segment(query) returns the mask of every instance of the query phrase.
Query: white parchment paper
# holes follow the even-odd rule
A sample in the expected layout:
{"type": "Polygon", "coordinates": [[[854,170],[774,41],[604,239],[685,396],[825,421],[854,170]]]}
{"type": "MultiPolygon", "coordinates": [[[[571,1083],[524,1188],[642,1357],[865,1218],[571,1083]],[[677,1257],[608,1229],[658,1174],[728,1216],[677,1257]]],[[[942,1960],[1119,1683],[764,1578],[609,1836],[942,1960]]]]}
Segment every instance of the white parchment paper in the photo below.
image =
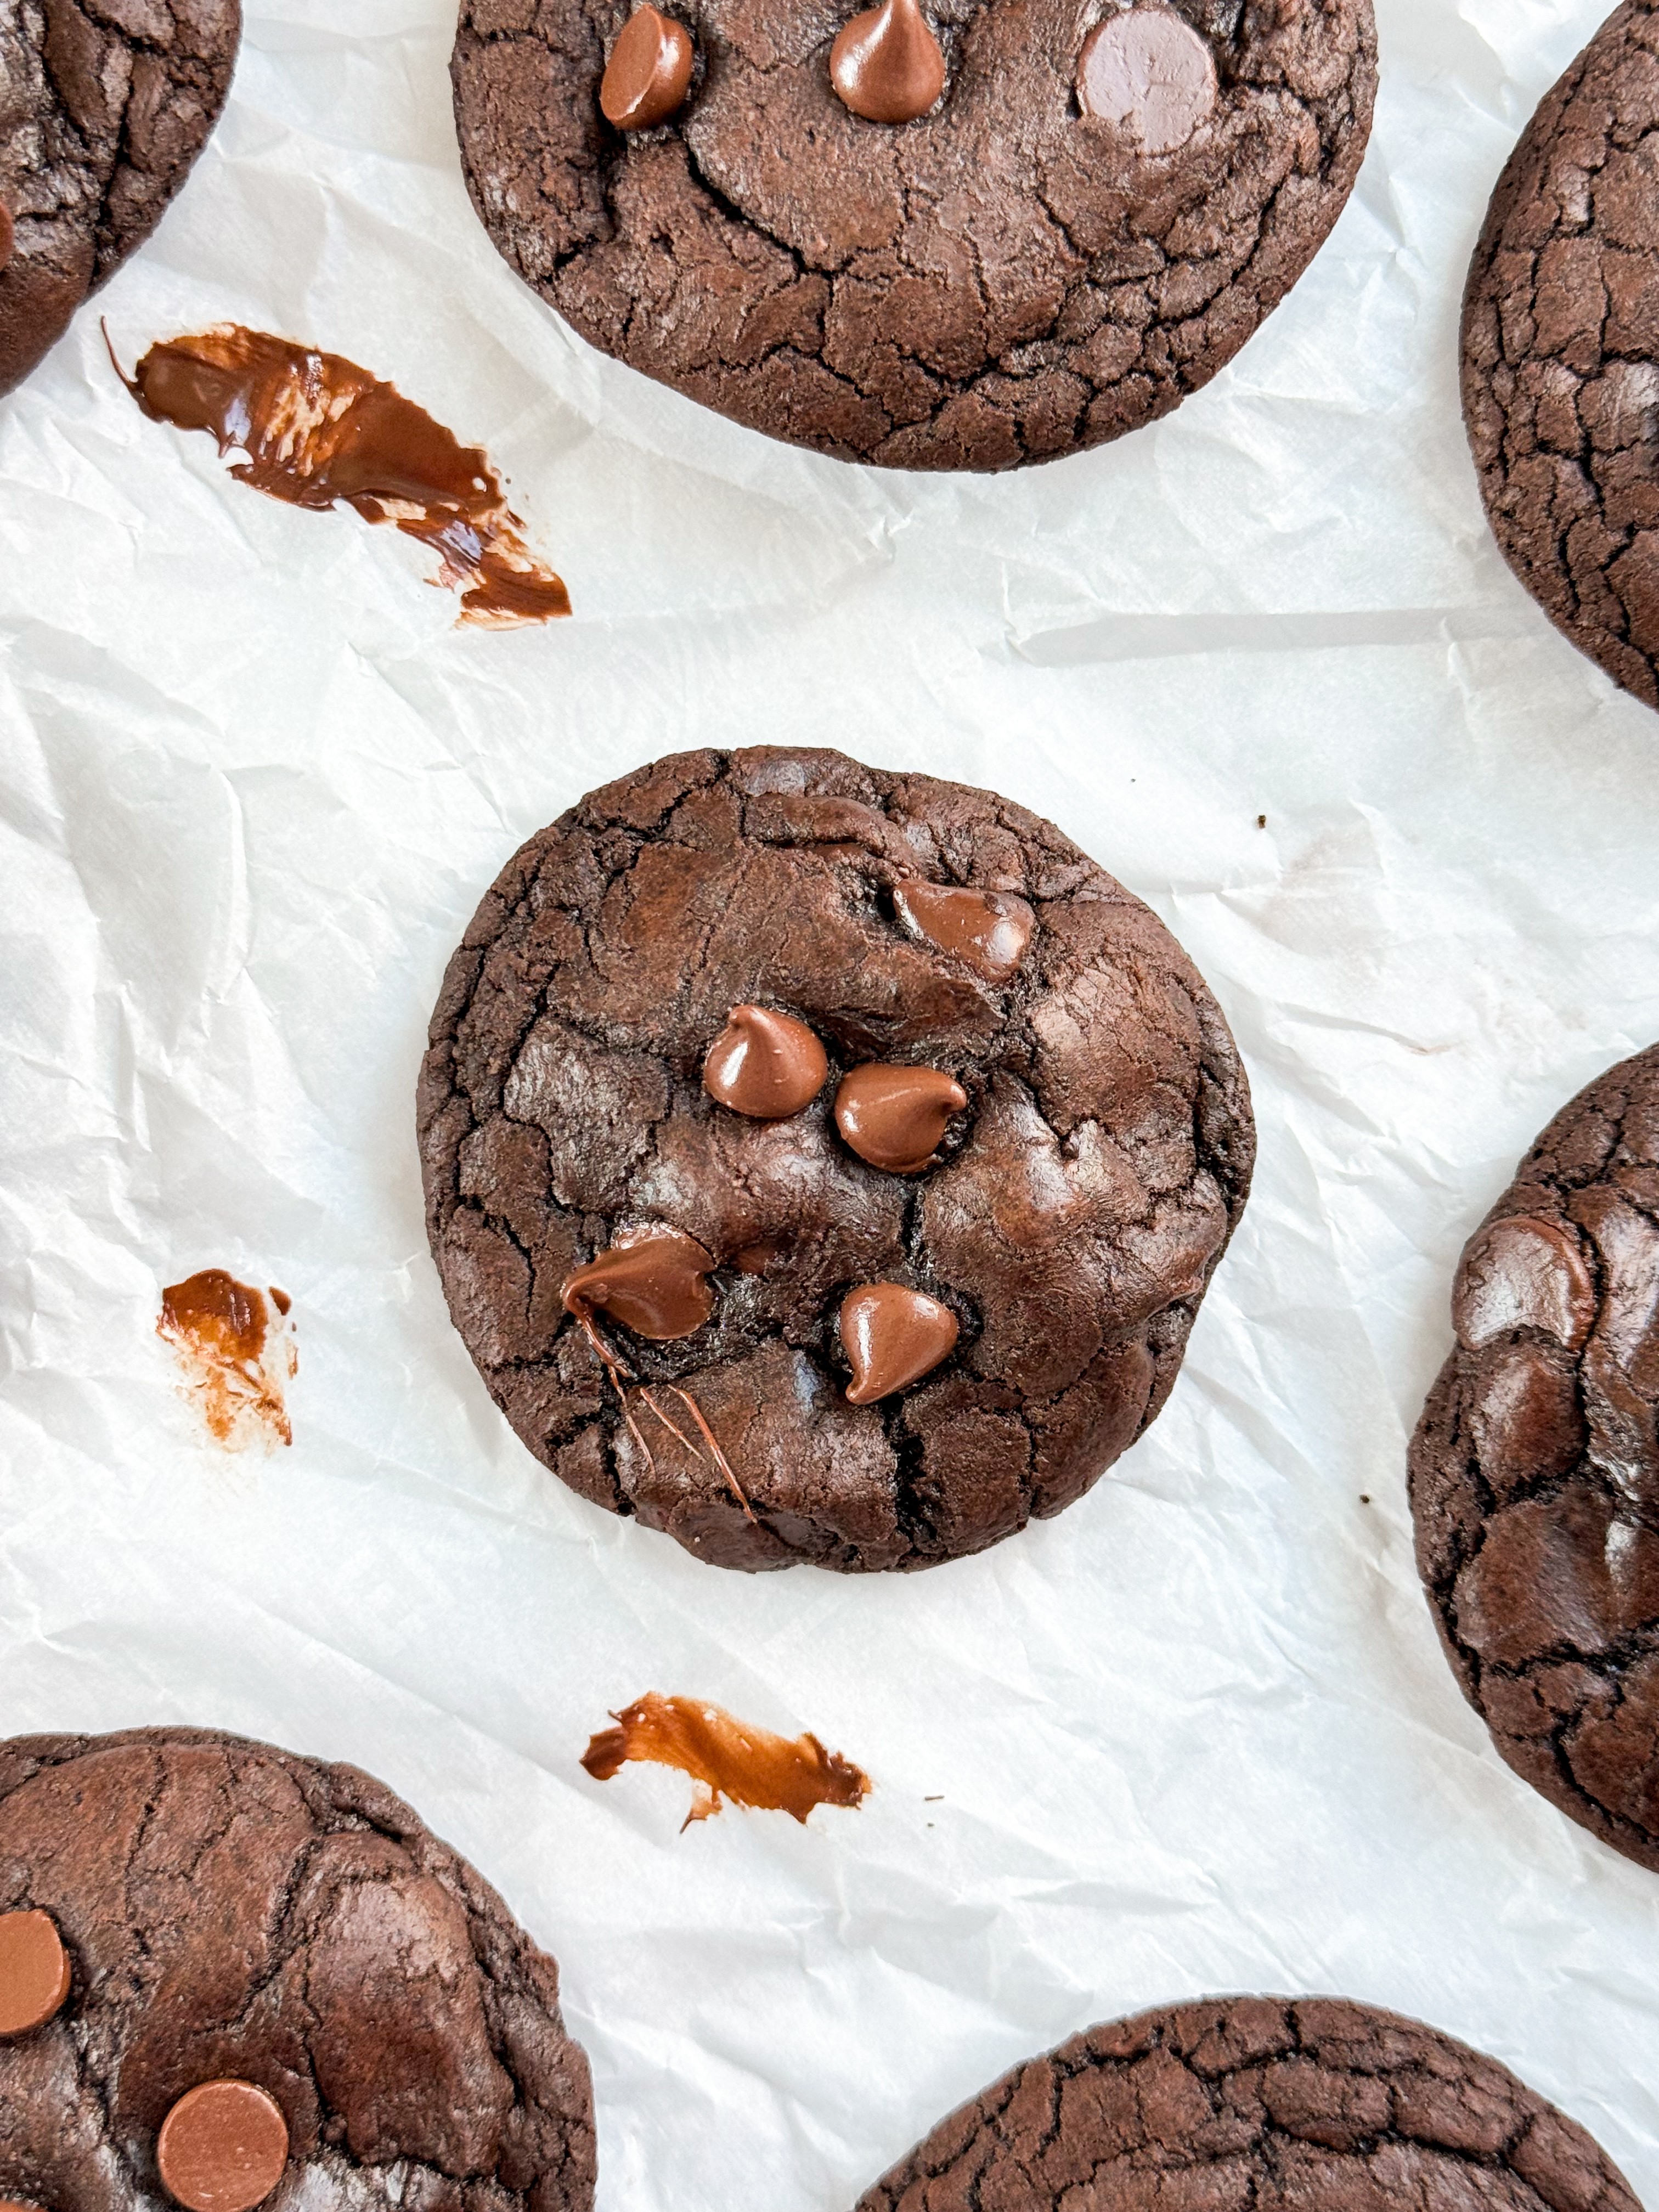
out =
{"type": "Polygon", "coordinates": [[[1590,1841],[1504,1770],[1442,1662],[1411,1563],[1404,1446],[1444,1347],[1453,1259],[1539,1127],[1590,1075],[1659,1035],[1659,721],[1553,634],[1506,571],[1485,528],[1455,406],[1456,301],[1491,185],[1534,102],[1601,20],[1603,0],[1378,0],[1384,89],[1359,189],[1322,257],[1233,367],[1168,422],[1110,448],[1003,480],[908,478],[818,461],[733,428],[582,348],[498,260],[464,197],[448,105],[449,0],[253,0],[229,111],[180,202],[102,301],[120,349],[233,317],[353,356],[490,450],[576,604],[573,623],[505,636],[466,632],[393,532],[283,509],[229,482],[210,445],[145,422],[114,380],[88,313],[0,417],[0,1731],[211,1723],[368,1765],[471,1856],[563,1964],[568,2017],[593,2059],[605,2212],[832,2212],[1003,2066],[1096,2019],[1216,1990],[1335,1991],[1406,2009],[1496,2053],[1596,2133],[1649,2205],[1659,2206],[1659,1880],[1590,1841]],[[1224,1004],[1252,1072],[1262,1142],[1257,1191],[1158,1427],[1082,1506],[980,1559],[908,1579],[725,1576],[568,1497],[511,1438],[451,1330],[423,1242],[410,1118],[422,1032],[447,955],[501,862],[581,792],[665,749],[787,738],[992,785],[1057,820],[1173,925],[1224,1004]],[[696,1693],[847,1750],[879,1784],[861,1814],[723,1817],[679,1836],[687,1785],[652,1770],[595,1785],[576,1762],[607,1711],[648,1687],[696,1693]],[[301,1353],[292,1450],[231,1461],[201,1446],[152,1331],[161,1284],[216,1263],[293,1294],[301,1353]]]}

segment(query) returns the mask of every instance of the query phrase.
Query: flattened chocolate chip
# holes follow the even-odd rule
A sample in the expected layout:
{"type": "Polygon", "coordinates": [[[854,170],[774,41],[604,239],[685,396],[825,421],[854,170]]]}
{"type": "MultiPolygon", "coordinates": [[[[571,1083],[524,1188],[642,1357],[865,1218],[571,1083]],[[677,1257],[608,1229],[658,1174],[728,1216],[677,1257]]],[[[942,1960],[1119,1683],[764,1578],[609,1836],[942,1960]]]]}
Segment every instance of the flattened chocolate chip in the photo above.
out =
{"type": "Polygon", "coordinates": [[[1015,895],[936,884],[915,878],[900,882],[892,892],[896,913],[913,934],[969,964],[990,981],[1006,981],[1018,969],[1030,945],[1036,918],[1028,902],[1015,895]]]}
{"type": "Polygon", "coordinates": [[[716,1262],[699,1243],[679,1231],[651,1231],[599,1254],[594,1260],[564,1281],[562,1301],[568,1310],[584,1318],[597,1308],[642,1337],[662,1342],[691,1335],[708,1321],[713,1310],[714,1292],[706,1279],[716,1262]]]}
{"type": "Polygon", "coordinates": [[[855,1153],[873,1165],[896,1173],[917,1174],[930,1164],[952,1115],[966,1108],[969,1095],[953,1078],[935,1068],[869,1063],[852,1070],[842,1081],[836,1097],[835,1117],[844,1140],[855,1153]]]}
{"type": "Polygon", "coordinates": [[[223,2079],[204,2083],[186,2093],[171,2107],[156,2142],[156,2166],[167,2192],[188,2212],[249,2212],[270,2195],[282,2178],[288,2159],[289,2133],[282,2110],[266,2092],[246,2080],[223,2079]]]}
{"type": "Polygon", "coordinates": [[[1595,1284],[1571,1229],[1543,1220],[1516,1215],[1501,1219],[1475,1236],[1461,1264],[1452,1297],[1454,1325],[1460,1340],[1471,1351],[1523,1328],[1540,1330],[1572,1351],[1585,1342],[1596,1317],[1595,1284]]]}
{"type": "Polygon", "coordinates": [[[754,1119],[783,1120],[804,1109],[827,1079],[828,1064],[824,1048],[810,1028],[793,1017],[751,1004],[733,1007],[722,1030],[705,1057],[702,1079],[704,1088],[717,1102],[754,1119]]]}
{"type": "Polygon", "coordinates": [[[685,97],[692,73],[694,49],[686,28],[648,3],[637,7],[617,39],[601,82],[599,101],[604,116],[617,129],[628,131],[654,127],[679,108],[685,97]]]}
{"type": "Polygon", "coordinates": [[[52,1917],[44,1911],[27,1910],[0,1914],[0,2038],[10,2039],[30,2033],[46,2024],[61,2008],[69,1994],[71,1978],[70,1961],[52,1917]]]}
{"type": "Polygon", "coordinates": [[[839,33],[831,49],[830,76],[835,90],[848,110],[877,124],[898,125],[915,120],[932,108],[943,90],[946,72],[944,54],[916,0],[883,0],[883,4],[855,16],[839,33]]]}
{"type": "Polygon", "coordinates": [[[849,1403],[864,1406],[907,1387],[935,1368],[954,1349],[960,1325],[948,1308],[926,1294],[891,1282],[859,1286],[847,1295],[839,1311],[839,1334],[854,1375],[845,1395],[849,1403]]]}
{"type": "Polygon", "coordinates": [[[1174,11],[1159,5],[1141,5],[1100,22],[1084,42],[1075,81],[1079,104],[1084,113],[1118,125],[1139,141],[1142,151],[1152,158],[1167,155],[1184,145],[1214,109],[1219,91],[1210,46],[1174,11]]]}

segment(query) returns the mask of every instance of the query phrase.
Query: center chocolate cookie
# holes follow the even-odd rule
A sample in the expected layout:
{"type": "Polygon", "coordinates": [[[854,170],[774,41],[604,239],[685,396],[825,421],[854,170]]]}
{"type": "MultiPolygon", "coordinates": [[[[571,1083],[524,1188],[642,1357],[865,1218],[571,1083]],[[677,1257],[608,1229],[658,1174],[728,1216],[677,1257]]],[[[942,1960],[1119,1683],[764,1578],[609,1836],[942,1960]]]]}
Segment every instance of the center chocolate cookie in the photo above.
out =
{"type": "Polygon", "coordinates": [[[1228,362],[1301,274],[1330,230],[1354,182],[1370,129],[1376,75],[1371,0],[889,0],[861,12],[829,0],[696,0],[674,13],[623,0],[464,0],[452,70],[464,167],[476,207],[503,257],[597,347],[753,428],[842,457],[908,468],[997,470],[1093,447],[1166,413],[1228,362]]]}
{"type": "Polygon", "coordinates": [[[493,1889],[384,1787],[353,1767],[319,1763],[216,1731],[149,1728],[102,1737],[35,1736],[0,1743],[0,2197],[42,2212],[131,2212],[169,2200],[191,2212],[343,2207],[353,2212],[591,2212],[596,2154],[587,2063],[562,2025],[556,1965],[520,1929],[493,1889]]]}
{"type": "Polygon", "coordinates": [[[1659,1871],[1659,1044],[1619,1065],[1575,1098],[1541,1135],[1462,1256],[1451,1301],[1457,1343],[1433,1388],[1412,1445],[1410,1472],[1418,1560],[1448,1657],[1505,1760],[1553,1803],[1623,1854],[1659,1871]]]}
{"type": "Polygon", "coordinates": [[[1589,2135],[1495,2062],[1432,2028],[1373,2007],[1335,1999],[1243,1996],[1190,2003],[1093,2028],[1012,2072],[946,2121],[860,2199],[858,2212],[1640,2212],[1629,2185],[1589,2135]]]}
{"type": "Polygon", "coordinates": [[[446,976],[419,1091],[419,1129],[429,1236],[453,1317],[494,1397],[528,1447],[584,1498],[668,1531],[700,1556],[730,1567],[914,1568],[976,1551],[1077,1499],[1157,1415],[1172,1385],[1200,1297],[1245,1203],[1255,1142],[1245,1078],[1224,1020],[1194,968],[1158,920],[1052,825],[988,792],[866,769],[836,751],[762,748],[673,756],[590,796],[520,851],[483,903],[446,976]]]}

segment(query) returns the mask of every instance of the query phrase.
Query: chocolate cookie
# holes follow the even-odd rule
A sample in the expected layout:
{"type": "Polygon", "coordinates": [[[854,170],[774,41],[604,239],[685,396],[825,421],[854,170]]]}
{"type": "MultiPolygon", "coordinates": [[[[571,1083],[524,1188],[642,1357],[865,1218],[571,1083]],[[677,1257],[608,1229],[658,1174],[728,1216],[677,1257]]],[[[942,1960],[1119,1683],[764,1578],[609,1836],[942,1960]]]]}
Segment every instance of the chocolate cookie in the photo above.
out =
{"type": "Polygon", "coordinates": [[[76,307],[148,237],[208,138],[228,94],[241,29],[238,0],[0,0],[0,393],[15,387],[63,333],[76,307]]]}
{"type": "Polygon", "coordinates": [[[329,2205],[370,2212],[587,2212],[596,2158],[587,2063],[562,2026],[555,1964],[520,1930],[495,1893],[387,1790],[353,1767],[320,1764],[216,1731],[151,1728],[100,1737],[39,1736],[0,1744],[0,2197],[41,2212],[127,2212],[170,2198],[191,2212],[285,2212],[329,2205]]]}
{"type": "Polygon", "coordinates": [[[1506,560],[1558,627],[1620,684],[1650,705],[1659,705],[1659,492],[1655,402],[1659,388],[1659,186],[1650,156],[1651,135],[1659,126],[1659,0],[1625,0],[1540,106],[1501,177],[1470,270],[1462,325],[1464,414],[1487,514],[1506,560]]]}
{"type": "Polygon", "coordinates": [[[1169,411],[1229,361],[1309,264],[1348,198],[1368,137],[1377,74],[1371,0],[1088,0],[1081,8],[1052,0],[890,0],[861,14],[823,0],[690,0],[680,18],[627,0],[463,0],[452,70],[464,167],[476,207],[502,255],[586,339],[749,427],[841,457],[907,468],[999,470],[1099,445],[1169,411]]]}
{"type": "Polygon", "coordinates": [[[1492,2212],[1640,2212],[1630,2187],[1589,2136],[1497,2063],[1435,2030],[1372,2007],[1335,1999],[1247,1996],[1206,2000],[1095,2027],[1014,2070],[950,2118],[861,2198],[857,2212],[951,2212],[969,2205],[1009,2212],[1143,2212],[1180,2206],[1190,2212],[1386,2212],[1386,2207],[1482,2207],[1492,2212]]]}
{"type": "Polygon", "coordinates": [[[1077,1499],[1155,1417],[1170,1389],[1200,1300],[1244,1204],[1255,1151],[1247,1083],[1225,1021],[1163,925],[1051,825],[989,793],[866,769],[834,751],[763,748],[674,756],[592,794],[520,850],[486,897],[450,966],[431,1028],[418,1114],[429,1237],[454,1320],[497,1402],[529,1448],[586,1499],[670,1532],[699,1555],[728,1566],[915,1567],[976,1551],[1077,1499]]]}
{"type": "Polygon", "coordinates": [[[1555,1804],[1626,1856],[1659,1870],[1659,1044],[1593,1082],[1545,1131],[1462,1256],[1452,1298],[1457,1345],[1431,1392],[1411,1449],[1411,1491],[1419,1568],[1449,1661],[1507,1763],[1555,1804]]]}

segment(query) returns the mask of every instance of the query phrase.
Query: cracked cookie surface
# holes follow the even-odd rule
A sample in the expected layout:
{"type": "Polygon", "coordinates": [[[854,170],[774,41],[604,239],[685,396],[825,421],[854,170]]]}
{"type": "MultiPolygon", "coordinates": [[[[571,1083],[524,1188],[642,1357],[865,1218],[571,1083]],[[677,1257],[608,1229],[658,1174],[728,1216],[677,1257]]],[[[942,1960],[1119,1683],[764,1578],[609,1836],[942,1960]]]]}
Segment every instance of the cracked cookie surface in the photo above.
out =
{"type": "Polygon", "coordinates": [[[829,52],[850,10],[815,0],[695,0],[684,14],[697,56],[686,106],[654,129],[624,135],[604,121],[596,95],[630,0],[464,0],[452,70],[464,165],[475,205],[503,257],[585,337],[602,349],[751,428],[841,457],[910,468],[998,470],[1097,445],[1166,413],[1228,361],[1296,281],[1328,234],[1353,185],[1369,131],[1377,72],[1370,0],[1173,0],[1213,56],[1219,94],[1212,114],[1174,151],[1149,155],[1128,125],[1080,112],[1073,87],[1080,49],[1112,0],[939,0],[927,10],[947,58],[946,90],[931,113],[896,128],[852,115],[830,88],[829,52]]]}
{"type": "Polygon", "coordinates": [[[1410,1478],[1419,1565],[1452,1668],[1509,1765],[1560,1808],[1626,1856],[1659,1870],[1659,1045],[1616,1066],[1573,1100],[1542,1134],[1462,1257],[1452,1301],[1458,1343],[1431,1391],[1411,1449],[1410,1478]]]}
{"type": "Polygon", "coordinates": [[[182,183],[216,122],[229,88],[240,32],[240,0],[0,0],[0,200],[11,216],[15,236],[10,258],[0,270],[0,393],[15,387],[62,334],[77,307],[146,239],[182,183]]]}
{"type": "Polygon", "coordinates": [[[0,2196],[47,2212],[131,2212],[166,2201],[155,2169],[156,2136],[179,2099],[217,2078],[248,2082],[276,2101],[288,2126],[288,2164],[266,2212],[588,2212],[593,2195],[594,2140],[587,2062],[562,2026],[556,1965],[521,1932],[493,1889],[383,1786],[352,1767],[319,1763],[216,1731],[153,1728],[105,1736],[36,1736],[0,1743],[0,1914],[30,1910],[51,1915],[73,1964],[70,1996],[50,2025],[0,2045],[0,2196]]]}
{"type": "Polygon", "coordinates": [[[1246,1996],[1201,2001],[1092,2028],[1012,2072],[950,2118],[860,2199],[857,2212],[1384,2212],[1399,2206],[1483,2206],[1490,2212],[1640,2212],[1629,2185],[1589,2136],[1495,2062],[1430,2027],[1371,2007],[1335,1999],[1246,1996]]]}
{"type": "Polygon", "coordinates": [[[1462,394],[1466,423],[1487,514],[1509,565],[1560,630],[1625,689],[1659,707],[1659,173],[1652,150],[1659,125],[1659,0],[1625,0],[1541,104],[1501,176],[1470,270],[1462,319],[1462,394]]]}
{"type": "Polygon", "coordinates": [[[429,1237],[455,1323],[496,1401],[529,1449],[583,1498],[669,1532],[701,1557],[732,1567],[911,1568],[976,1551],[1077,1499],[1155,1417],[1172,1386],[1200,1298],[1245,1202],[1255,1145],[1246,1079],[1224,1017],[1163,924],[1052,825],[988,792],[866,769],[836,751],[761,748],[672,756],[591,795],[522,848],[487,896],[451,963],[432,1024],[417,1110],[429,1237]],[[672,1341],[609,1329],[633,1376],[688,1432],[684,1443],[634,1397],[632,1422],[565,1287],[602,1252],[647,1229],[693,1240],[711,1265],[712,1318],[672,1341]],[[842,1076],[870,1061],[938,1068],[968,1093],[932,1165],[888,1172],[852,1150],[833,1111],[842,1076]],[[770,1121],[729,1110],[703,1087],[703,1064],[733,1010],[757,1002],[807,1026],[825,1048],[829,1076],[805,1108],[770,1121]],[[924,1295],[957,1322],[953,1348],[918,1382],[873,1403],[849,1404],[837,1309],[854,1286],[890,1282],[924,1295]],[[963,934],[949,885],[1008,909],[979,939],[963,934]],[[675,1388],[693,1394],[741,1493],[696,1443],[675,1388]]]}

